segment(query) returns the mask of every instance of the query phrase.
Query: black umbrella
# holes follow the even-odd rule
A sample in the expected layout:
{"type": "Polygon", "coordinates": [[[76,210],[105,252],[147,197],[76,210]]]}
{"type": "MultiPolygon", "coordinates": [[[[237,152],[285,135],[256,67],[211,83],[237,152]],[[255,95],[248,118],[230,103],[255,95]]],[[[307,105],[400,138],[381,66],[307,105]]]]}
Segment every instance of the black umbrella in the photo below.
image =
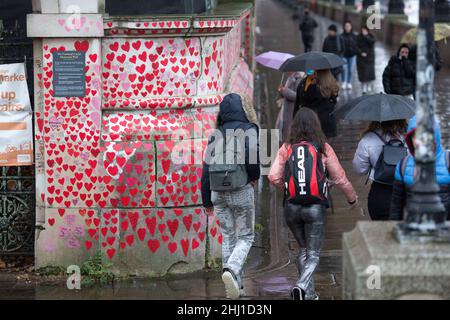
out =
{"type": "Polygon", "coordinates": [[[375,121],[380,122],[404,119],[408,119],[415,114],[416,102],[413,100],[404,96],[379,93],[381,94],[365,95],[352,100],[334,112],[338,116],[342,117],[343,119],[350,120],[375,121]]]}
{"type": "Polygon", "coordinates": [[[340,57],[332,53],[312,51],[294,57],[287,60],[280,66],[279,70],[285,72],[289,72],[314,70],[318,70],[331,69],[344,65],[346,62],[340,57]]]}

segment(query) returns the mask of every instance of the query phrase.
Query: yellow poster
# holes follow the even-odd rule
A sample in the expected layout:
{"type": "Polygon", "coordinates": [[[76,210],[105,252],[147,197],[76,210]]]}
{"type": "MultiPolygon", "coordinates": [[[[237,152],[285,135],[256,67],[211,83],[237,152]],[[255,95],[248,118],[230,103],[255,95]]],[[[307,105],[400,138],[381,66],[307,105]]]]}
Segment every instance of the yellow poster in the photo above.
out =
{"type": "Polygon", "coordinates": [[[24,63],[12,64],[0,65],[0,166],[18,166],[31,165],[33,162],[33,147],[32,114],[25,72],[24,63]]]}

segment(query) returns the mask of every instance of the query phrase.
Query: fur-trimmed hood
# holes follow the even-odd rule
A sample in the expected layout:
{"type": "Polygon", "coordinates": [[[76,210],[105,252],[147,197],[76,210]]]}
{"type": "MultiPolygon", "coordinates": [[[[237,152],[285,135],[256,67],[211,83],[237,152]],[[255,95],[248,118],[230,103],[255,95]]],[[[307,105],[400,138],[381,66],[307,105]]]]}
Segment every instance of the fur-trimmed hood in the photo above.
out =
{"type": "Polygon", "coordinates": [[[222,126],[226,123],[233,122],[242,122],[247,123],[249,122],[258,125],[258,120],[253,106],[251,102],[250,98],[234,93],[230,93],[224,97],[220,104],[218,117],[217,121],[218,126],[222,126]]]}

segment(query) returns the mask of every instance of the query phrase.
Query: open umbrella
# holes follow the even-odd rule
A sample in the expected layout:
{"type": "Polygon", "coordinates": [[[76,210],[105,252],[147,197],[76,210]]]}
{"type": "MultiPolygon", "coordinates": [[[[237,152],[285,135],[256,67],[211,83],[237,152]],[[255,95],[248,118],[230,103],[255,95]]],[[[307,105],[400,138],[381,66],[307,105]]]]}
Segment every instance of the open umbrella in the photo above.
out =
{"type": "Polygon", "coordinates": [[[375,121],[380,122],[404,119],[408,119],[415,114],[416,102],[413,100],[404,96],[379,93],[381,94],[365,95],[352,100],[334,112],[334,114],[347,120],[375,121]]]}
{"type": "Polygon", "coordinates": [[[288,59],[294,57],[294,55],[287,53],[271,51],[269,51],[256,56],[255,60],[262,65],[267,67],[270,68],[278,70],[281,65],[288,59]]]}
{"type": "MultiPolygon", "coordinates": [[[[450,27],[448,24],[444,23],[435,23],[434,30],[434,41],[439,41],[447,38],[450,37],[450,27]]],[[[404,43],[413,44],[417,44],[417,27],[409,29],[406,33],[402,38],[401,42],[404,43]]]]}
{"type": "Polygon", "coordinates": [[[345,61],[340,57],[332,53],[312,51],[305,53],[286,60],[279,69],[280,71],[287,72],[301,71],[316,70],[333,69],[340,66],[344,65],[345,61]]]}

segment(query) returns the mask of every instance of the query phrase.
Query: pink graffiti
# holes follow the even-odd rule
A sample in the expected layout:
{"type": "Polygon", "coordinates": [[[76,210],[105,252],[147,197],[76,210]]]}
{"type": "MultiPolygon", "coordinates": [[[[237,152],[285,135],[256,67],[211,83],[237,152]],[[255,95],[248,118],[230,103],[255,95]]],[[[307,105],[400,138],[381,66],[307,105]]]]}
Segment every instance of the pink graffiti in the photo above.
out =
{"type": "Polygon", "coordinates": [[[81,247],[81,243],[78,238],[84,237],[84,227],[80,224],[76,225],[76,215],[65,215],[65,225],[59,227],[58,232],[58,237],[65,240],[65,247],[72,249],[76,249],[81,247]]]}

